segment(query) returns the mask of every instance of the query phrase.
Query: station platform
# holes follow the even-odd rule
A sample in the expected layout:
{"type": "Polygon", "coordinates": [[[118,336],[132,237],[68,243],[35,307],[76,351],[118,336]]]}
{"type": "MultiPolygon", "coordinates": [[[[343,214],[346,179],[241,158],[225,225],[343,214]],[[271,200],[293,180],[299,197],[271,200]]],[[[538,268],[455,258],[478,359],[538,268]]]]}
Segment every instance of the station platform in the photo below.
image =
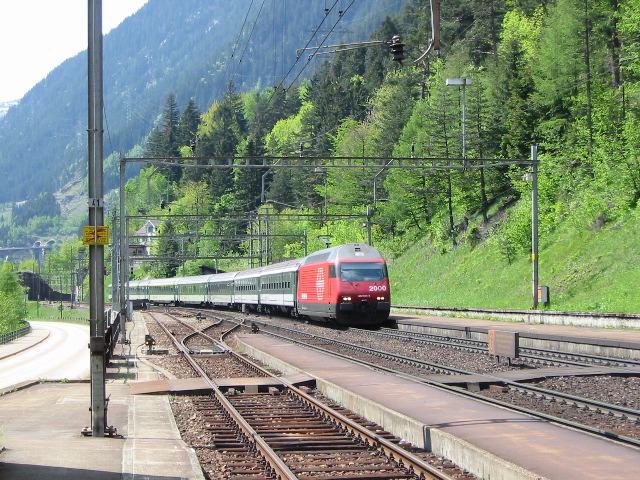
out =
{"type": "Polygon", "coordinates": [[[418,447],[429,449],[480,477],[503,480],[542,479],[571,480],[640,478],[640,450],[597,438],[591,435],[560,427],[552,423],[469,399],[458,394],[350,363],[334,356],[303,348],[289,342],[259,334],[239,336],[239,343],[245,353],[287,374],[303,373],[316,378],[316,386],[327,397],[360,415],[380,425],[386,430],[418,447]]]}
{"type": "MultiPolygon", "coordinates": [[[[179,480],[205,480],[195,452],[182,441],[166,395],[133,395],[131,388],[132,382],[156,380],[159,375],[137,354],[143,351],[145,330],[144,324],[136,313],[134,322],[127,322],[129,345],[119,344],[106,373],[106,394],[108,398],[107,426],[113,426],[117,433],[111,437],[95,438],[82,436],[81,432],[86,426],[91,430],[90,402],[91,395],[89,379],[65,383],[31,381],[0,392],[0,478],[8,480],[46,479],[51,480],[114,480],[118,479],[179,480]]],[[[0,359],[15,355],[46,336],[46,331],[38,329],[14,342],[0,346],[0,359]]]]}
{"type": "Polygon", "coordinates": [[[516,321],[490,320],[469,318],[457,318],[429,315],[413,315],[401,313],[392,313],[390,320],[401,329],[408,329],[410,325],[425,326],[435,328],[456,330],[465,334],[477,332],[485,333],[490,329],[518,332],[521,338],[542,339],[548,339],[560,341],[574,341],[596,345],[636,349],[640,350],[640,329],[633,329],[603,328],[545,323],[531,323],[516,321]]]}

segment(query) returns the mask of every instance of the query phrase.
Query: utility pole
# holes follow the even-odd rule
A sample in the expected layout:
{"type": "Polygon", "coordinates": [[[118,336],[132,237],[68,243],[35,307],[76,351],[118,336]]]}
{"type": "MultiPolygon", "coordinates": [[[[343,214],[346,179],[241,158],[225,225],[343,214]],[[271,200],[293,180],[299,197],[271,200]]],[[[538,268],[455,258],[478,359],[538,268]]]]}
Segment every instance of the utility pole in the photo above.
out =
{"type": "Polygon", "coordinates": [[[538,285],[539,281],[538,262],[538,169],[537,146],[532,144],[531,149],[532,177],[532,251],[531,255],[532,261],[532,299],[533,301],[532,305],[533,310],[538,308],[538,285]]]}
{"type": "Polygon", "coordinates": [[[88,164],[89,230],[93,229],[93,239],[86,241],[89,245],[90,303],[90,352],[92,436],[98,438],[104,436],[106,419],[105,370],[105,354],[106,348],[104,335],[105,329],[104,294],[104,246],[98,242],[98,230],[104,231],[103,164],[103,119],[102,34],[102,0],[88,0],[88,164]]]}

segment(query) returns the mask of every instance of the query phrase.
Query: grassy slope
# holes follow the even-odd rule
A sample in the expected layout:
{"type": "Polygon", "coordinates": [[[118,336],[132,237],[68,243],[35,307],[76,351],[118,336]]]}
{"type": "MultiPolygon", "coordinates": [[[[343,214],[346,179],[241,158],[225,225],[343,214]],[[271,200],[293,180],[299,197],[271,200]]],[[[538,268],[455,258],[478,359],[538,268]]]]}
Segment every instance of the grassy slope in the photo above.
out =
{"type": "MultiPolygon", "coordinates": [[[[640,313],[640,210],[636,210],[621,222],[605,226],[599,230],[578,230],[569,225],[559,225],[554,233],[540,236],[539,262],[539,283],[550,287],[551,304],[549,308],[553,310],[581,311],[624,312],[640,313]]],[[[445,254],[433,252],[426,241],[414,246],[401,257],[389,262],[394,304],[425,305],[452,307],[506,308],[527,309],[532,307],[532,269],[529,254],[520,254],[510,265],[494,246],[482,246],[472,249],[463,245],[453,252],[445,254]]]]}
{"type": "Polygon", "coordinates": [[[86,308],[80,308],[76,307],[70,310],[68,302],[63,305],[62,317],[59,309],[60,303],[46,302],[42,301],[38,303],[30,300],[27,304],[28,311],[26,320],[47,321],[59,321],[69,323],[73,323],[88,324],[89,316],[89,310],[86,308]]]}

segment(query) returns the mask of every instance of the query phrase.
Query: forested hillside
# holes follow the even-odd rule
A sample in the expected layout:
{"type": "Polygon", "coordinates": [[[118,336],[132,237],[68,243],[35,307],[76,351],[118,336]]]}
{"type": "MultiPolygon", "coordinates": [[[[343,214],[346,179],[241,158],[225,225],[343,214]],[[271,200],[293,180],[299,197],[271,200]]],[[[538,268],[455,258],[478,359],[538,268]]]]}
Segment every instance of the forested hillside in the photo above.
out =
{"type": "MultiPolygon", "coordinates": [[[[568,232],[576,232],[587,244],[589,232],[633,231],[638,222],[640,171],[638,133],[638,0],[607,2],[559,0],[552,2],[528,1],[442,1],[442,49],[414,68],[394,64],[387,50],[365,49],[339,53],[298,89],[283,91],[267,89],[243,95],[230,83],[224,98],[207,109],[198,122],[188,108],[180,115],[172,96],[167,97],[162,125],[153,131],[147,146],[147,156],[187,155],[290,156],[303,152],[305,156],[378,157],[429,157],[441,162],[462,157],[461,88],[447,86],[446,78],[471,78],[465,92],[465,153],[471,165],[474,159],[530,159],[531,144],[539,146],[539,212],[542,249],[549,249],[568,232]],[[186,130],[197,135],[197,144],[188,144],[174,133],[186,130]]],[[[157,203],[168,194],[176,213],[196,212],[216,216],[239,211],[275,211],[360,215],[373,207],[373,242],[392,260],[420,244],[419,255],[450,258],[450,268],[472,259],[481,272],[485,253],[498,268],[518,267],[518,286],[525,308],[531,287],[526,279],[531,247],[531,183],[524,178],[531,166],[515,166],[457,171],[442,169],[332,169],[320,173],[315,169],[249,169],[213,170],[173,169],[152,176],[157,203]]],[[[292,239],[270,242],[276,258],[301,255],[303,231],[309,250],[322,247],[322,236],[329,234],[333,243],[367,240],[361,219],[348,222],[273,224],[270,231],[292,239]]],[[[413,1],[397,17],[384,20],[373,38],[389,38],[398,32],[403,37],[407,61],[418,57],[428,43],[430,28],[429,2],[413,1]]],[[[545,264],[545,283],[550,283],[556,299],[565,299],[608,269],[559,254],[556,265],[545,264]]],[[[172,251],[226,252],[247,249],[247,244],[224,241],[185,245],[175,241],[160,243],[163,257],[172,251]]],[[[144,185],[153,170],[149,168],[128,187],[127,200],[133,210],[145,207],[144,185]]],[[[160,264],[138,275],[173,275],[179,268],[160,264]]],[[[593,300],[593,308],[629,309],[633,306],[593,300]]],[[[160,229],[165,232],[186,232],[189,227],[168,221],[160,229]]],[[[512,289],[507,278],[496,281],[495,271],[489,289],[512,289]]],[[[633,278],[638,258],[631,253],[631,269],[623,278],[633,278]]],[[[399,281],[395,288],[409,300],[408,287],[399,281]]],[[[477,271],[460,268],[461,277],[477,275],[477,271]]],[[[437,302],[435,293],[431,300],[422,288],[420,299],[437,302]]],[[[196,273],[195,262],[188,263],[186,272],[196,273]]],[[[459,277],[445,287],[466,284],[459,277]]],[[[414,270],[418,277],[436,279],[414,270]]]]}
{"type": "MultiPolygon", "coordinates": [[[[240,92],[279,84],[286,88],[302,73],[309,76],[321,60],[308,61],[305,53],[297,60],[296,50],[307,45],[319,45],[325,38],[334,42],[367,37],[387,14],[398,12],[405,0],[384,1],[362,0],[351,5],[329,5],[323,0],[291,0],[262,2],[262,6],[248,0],[225,1],[217,0],[150,0],[145,6],[104,38],[105,155],[125,153],[141,143],[157,123],[167,96],[172,91],[183,107],[191,98],[202,110],[223,96],[227,84],[232,78],[240,92]]],[[[0,203],[30,200],[45,192],[54,193],[77,175],[86,176],[87,74],[86,51],[60,65],[30,91],[0,119],[0,174],[3,178],[0,203]]],[[[112,165],[107,170],[106,189],[117,186],[117,173],[112,165]]],[[[17,243],[23,239],[11,238],[0,243],[17,243]]]]}
{"type": "MultiPolygon", "coordinates": [[[[147,264],[135,272],[136,277],[199,273],[200,256],[225,258],[256,253],[243,236],[257,227],[252,220],[257,213],[307,214],[306,221],[278,222],[274,215],[269,224],[269,259],[289,258],[332,244],[366,240],[370,226],[373,244],[381,249],[401,278],[394,280],[395,303],[415,301],[441,305],[507,306],[526,308],[530,298],[531,198],[530,165],[453,170],[445,167],[465,155],[469,165],[480,159],[530,159],[531,145],[538,145],[539,219],[544,283],[551,286],[554,308],[637,311],[638,241],[640,186],[639,98],[640,82],[640,0],[603,1],[589,0],[443,0],[441,6],[441,47],[415,66],[405,66],[423,53],[432,34],[429,1],[409,0],[398,15],[387,16],[366,39],[388,39],[399,33],[405,44],[405,65],[392,61],[388,47],[365,48],[334,54],[309,78],[285,89],[276,80],[247,92],[241,76],[227,77],[222,95],[211,103],[181,101],[173,85],[165,85],[158,121],[141,135],[149,135],[139,156],[186,158],[182,163],[191,165],[203,156],[237,157],[236,168],[210,169],[147,166],[126,185],[127,212],[145,215],[196,214],[204,220],[196,225],[171,216],[161,224],[154,253],[164,258],[188,256],[193,260],[147,264]],[[243,158],[264,156],[347,157],[364,165],[370,157],[387,158],[433,158],[435,169],[358,168],[350,169],[285,168],[238,168],[243,158]],[[472,80],[464,89],[447,85],[448,77],[472,80]],[[242,217],[244,222],[223,222],[223,218],[242,217]],[[462,122],[463,97],[465,114],[463,147],[462,122]],[[325,222],[332,214],[346,219],[325,222]]],[[[246,261],[221,260],[214,265],[226,270],[247,266],[246,261]]],[[[132,232],[145,221],[130,224],[132,232]]]]}

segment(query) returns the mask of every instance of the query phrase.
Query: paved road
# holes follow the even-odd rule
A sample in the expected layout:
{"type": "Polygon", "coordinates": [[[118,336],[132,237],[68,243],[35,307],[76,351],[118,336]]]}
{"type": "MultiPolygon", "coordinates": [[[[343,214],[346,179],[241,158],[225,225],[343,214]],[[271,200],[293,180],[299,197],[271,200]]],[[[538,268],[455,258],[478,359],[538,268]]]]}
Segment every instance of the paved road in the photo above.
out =
{"type": "Polygon", "coordinates": [[[6,358],[0,359],[0,389],[9,387],[25,381],[42,379],[51,380],[73,380],[89,378],[89,326],[65,323],[31,321],[30,323],[37,337],[47,337],[37,344],[6,358]]]}

